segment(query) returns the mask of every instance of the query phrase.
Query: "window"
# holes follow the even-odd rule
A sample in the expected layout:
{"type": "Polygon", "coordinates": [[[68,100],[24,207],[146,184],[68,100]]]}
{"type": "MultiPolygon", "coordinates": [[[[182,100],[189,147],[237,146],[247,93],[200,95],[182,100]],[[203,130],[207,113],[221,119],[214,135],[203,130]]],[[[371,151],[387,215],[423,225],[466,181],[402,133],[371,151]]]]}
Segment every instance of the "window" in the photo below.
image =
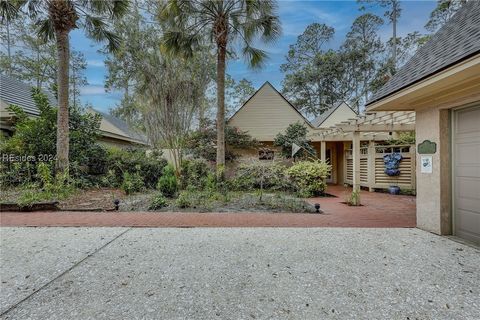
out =
{"type": "Polygon", "coordinates": [[[262,149],[258,151],[259,160],[273,160],[274,158],[274,151],[270,149],[262,149]]]}

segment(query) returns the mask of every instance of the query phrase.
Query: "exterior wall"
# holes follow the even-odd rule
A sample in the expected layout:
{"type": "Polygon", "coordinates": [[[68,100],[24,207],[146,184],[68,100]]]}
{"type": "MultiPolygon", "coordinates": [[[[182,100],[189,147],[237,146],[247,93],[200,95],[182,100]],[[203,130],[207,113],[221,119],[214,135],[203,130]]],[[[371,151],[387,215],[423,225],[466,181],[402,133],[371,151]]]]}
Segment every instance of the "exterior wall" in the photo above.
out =
{"type": "Polygon", "coordinates": [[[130,142],[123,140],[111,138],[103,136],[100,136],[98,139],[99,144],[109,147],[125,148],[130,147],[140,146],[140,145],[130,142]]]}
{"type": "MultiPolygon", "coordinates": [[[[405,190],[416,191],[416,153],[414,145],[387,145],[375,144],[375,141],[369,141],[360,141],[361,145],[358,151],[359,165],[359,179],[358,183],[361,187],[365,187],[372,191],[376,189],[385,189],[393,185],[405,190]],[[400,175],[392,177],[385,174],[384,156],[393,152],[399,152],[402,156],[402,160],[399,165],[400,175]]],[[[345,174],[342,182],[350,185],[354,185],[354,150],[351,149],[353,143],[345,143],[343,169],[345,174]]]]}
{"type": "Polygon", "coordinates": [[[343,142],[336,142],[336,152],[337,156],[336,169],[336,179],[337,179],[336,183],[339,184],[343,185],[345,180],[344,163],[344,157],[345,151],[344,153],[345,143],[343,142]]]}
{"type": "MultiPolygon", "coordinates": [[[[417,145],[425,140],[429,140],[437,144],[437,149],[436,153],[432,155],[433,173],[421,173],[421,165],[417,166],[416,174],[417,182],[417,226],[422,229],[443,235],[451,234],[451,169],[450,156],[451,158],[450,138],[451,134],[450,125],[450,110],[437,108],[436,107],[417,111],[416,116],[416,139],[417,145]]],[[[417,153],[417,163],[420,163],[421,155],[417,153]]]]}
{"type": "Polygon", "coordinates": [[[255,160],[259,160],[259,149],[262,148],[267,148],[272,150],[275,152],[275,156],[274,154],[275,160],[276,160],[280,159],[280,155],[281,149],[278,147],[274,147],[272,141],[260,141],[260,145],[261,144],[259,148],[243,149],[235,149],[234,152],[235,154],[239,155],[239,156],[238,160],[241,162],[245,162],[255,160]]]}
{"type": "Polygon", "coordinates": [[[11,113],[7,110],[8,106],[8,104],[7,103],[0,99],[0,117],[1,119],[5,118],[9,118],[11,115],[11,113]]]}
{"type": "Polygon", "coordinates": [[[275,137],[278,133],[283,133],[289,125],[298,122],[303,123],[310,127],[302,116],[267,82],[262,88],[258,90],[254,96],[228,121],[228,125],[246,131],[253,137],[260,141],[273,141],[275,137]]]}
{"type": "Polygon", "coordinates": [[[349,119],[356,118],[357,114],[349,107],[344,103],[343,103],[318,127],[320,128],[328,128],[337,124],[341,123],[342,121],[346,121],[349,119]]]}

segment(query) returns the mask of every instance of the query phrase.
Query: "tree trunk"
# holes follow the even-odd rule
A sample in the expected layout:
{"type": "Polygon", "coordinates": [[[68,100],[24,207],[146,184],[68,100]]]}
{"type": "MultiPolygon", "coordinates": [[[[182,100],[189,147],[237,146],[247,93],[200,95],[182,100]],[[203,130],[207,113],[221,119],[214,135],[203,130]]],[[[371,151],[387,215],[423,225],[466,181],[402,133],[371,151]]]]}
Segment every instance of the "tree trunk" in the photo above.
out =
{"type": "Polygon", "coordinates": [[[6,26],[7,44],[7,48],[8,62],[9,60],[8,67],[8,74],[11,75],[12,67],[11,52],[10,33],[10,29],[9,25],[10,23],[8,17],[6,20],[6,26]]]}
{"type": "Polygon", "coordinates": [[[225,75],[226,53],[226,45],[219,45],[217,51],[217,154],[216,158],[217,176],[218,180],[223,180],[224,176],[225,158],[225,75]]]}
{"type": "Polygon", "coordinates": [[[393,62],[392,60],[394,72],[396,72],[397,58],[397,30],[396,32],[397,26],[397,8],[398,4],[399,3],[395,2],[393,4],[393,16],[392,20],[393,30],[393,52],[392,56],[393,62]]]}
{"type": "Polygon", "coordinates": [[[71,78],[72,92],[73,98],[72,103],[74,108],[76,108],[76,98],[77,100],[76,91],[77,87],[76,86],[76,73],[75,66],[73,65],[71,66],[72,72],[72,80],[71,78]]]}
{"type": "Polygon", "coordinates": [[[69,62],[70,52],[68,31],[56,31],[56,40],[58,60],[57,78],[58,94],[58,104],[57,127],[57,138],[56,151],[57,157],[56,168],[58,173],[68,172],[69,158],[69,113],[68,109],[69,99],[69,62]]]}
{"type": "Polygon", "coordinates": [[[37,73],[36,86],[39,91],[41,87],[40,82],[41,73],[40,71],[41,67],[40,62],[40,48],[39,46],[35,49],[37,49],[36,56],[36,68],[37,73]]]}
{"type": "Polygon", "coordinates": [[[206,104],[205,99],[202,99],[202,100],[199,105],[198,113],[199,125],[199,130],[201,130],[205,129],[206,125],[205,124],[205,114],[206,104]]]}

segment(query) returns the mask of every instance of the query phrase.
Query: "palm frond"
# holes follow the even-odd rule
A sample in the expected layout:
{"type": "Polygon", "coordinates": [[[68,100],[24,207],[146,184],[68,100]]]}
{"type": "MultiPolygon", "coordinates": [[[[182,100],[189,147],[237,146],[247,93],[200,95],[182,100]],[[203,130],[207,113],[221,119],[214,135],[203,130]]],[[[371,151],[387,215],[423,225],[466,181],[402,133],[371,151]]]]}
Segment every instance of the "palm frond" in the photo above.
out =
{"type": "Polygon", "coordinates": [[[85,13],[98,16],[108,16],[108,18],[118,18],[124,15],[128,10],[130,4],[128,0],[78,0],[75,2],[75,6],[85,13]]]}
{"type": "Polygon", "coordinates": [[[160,12],[159,17],[161,21],[166,21],[175,22],[175,24],[183,24],[185,20],[193,13],[195,13],[195,11],[191,1],[187,0],[169,0],[163,7],[160,12]]]}
{"type": "Polygon", "coordinates": [[[262,67],[263,67],[264,64],[268,56],[267,56],[266,52],[260,49],[256,48],[253,47],[247,44],[242,50],[242,53],[246,60],[250,68],[254,69],[258,69],[262,67]]]}
{"type": "Polygon", "coordinates": [[[27,12],[31,19],[35,19],[40,13],[42,11],[42,7],[45,3],[45,1],[41,0],[27,0],[29,1],[25,0],[24,3],[27,3],[26,8],[27,12]]]}
{"type": "Polygon", "coordinates": [[[118,18],[122,16],[127,13],[130,6],[130,4],[128,0],[114,0],[113,2],[112,13],[112,17],[114,18],[118,18]]]}
{"type": "Polygon", "coordinates": [[[0,16],[2,23],[5,21],[10,21],[15,18],[18,14],[20,10],[20,8],[24,3],[24,1],[2,0],[0,2],[0,16]]]}
{"type": "Polygon", "coordinates": [[[187,57],[192,57],[194,50],[200,45],[200,38],[196,35],[189,35],[182,31],[169,30],[164,33],[162,40],[161,47],[163,51],[168,53],[175,54],[179,54],[183,55],[187,57]]]}
{"type": "Polygon", "coordinates": [[[255,19],[249,19],[243,23],[242,27],[245,37],[248,41],[252,41],[256,35],[260,35],[260,38],[265,42],[271,42],[276,40],[281,34],[281,27],[280,22],[278,16],[268,15],[264,15],[260,17],[255,19]]]}
{"type": "Polygon", "coordinates": [[[50,19],[44,19],[36,22],[35,24],[37,28],[37,32],[43,42],[45,43],[55,38],[55,33],[53,25],[50,19]]]}
{"type": "Polygon", "coordinates": [[[121,42],[121,38],[113,32],[109,30],[109,26],[102,18],[94,16],[86,15],[84,24],[87,35],[96,41],[99,42],[107,41],[107,47],[108,51],[113,52],[117,51],[120,46],[121,42]]]}

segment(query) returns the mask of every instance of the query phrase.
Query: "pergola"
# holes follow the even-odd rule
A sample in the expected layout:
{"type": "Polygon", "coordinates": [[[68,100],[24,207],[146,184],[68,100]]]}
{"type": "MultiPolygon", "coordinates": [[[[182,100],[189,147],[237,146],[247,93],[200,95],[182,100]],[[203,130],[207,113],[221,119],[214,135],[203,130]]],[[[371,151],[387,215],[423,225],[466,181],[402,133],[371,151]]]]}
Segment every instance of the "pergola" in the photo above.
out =
{"type": "Polygon", "coordinates": [[[321,145],[321,149],[320,160],[326,160],[326,141],[352,141],[353,169],[353,188],[357,190],[360,186],[360,141],[369,141],[369,146],[374,146],[374,141],[387,140],[393,132],[415,131],[415,112],[407,111],[399,111],[393,112],[385,111],[362,115],[337,124],[327,129],[320,130],[312,135],[320,137],[321,145]]]}

